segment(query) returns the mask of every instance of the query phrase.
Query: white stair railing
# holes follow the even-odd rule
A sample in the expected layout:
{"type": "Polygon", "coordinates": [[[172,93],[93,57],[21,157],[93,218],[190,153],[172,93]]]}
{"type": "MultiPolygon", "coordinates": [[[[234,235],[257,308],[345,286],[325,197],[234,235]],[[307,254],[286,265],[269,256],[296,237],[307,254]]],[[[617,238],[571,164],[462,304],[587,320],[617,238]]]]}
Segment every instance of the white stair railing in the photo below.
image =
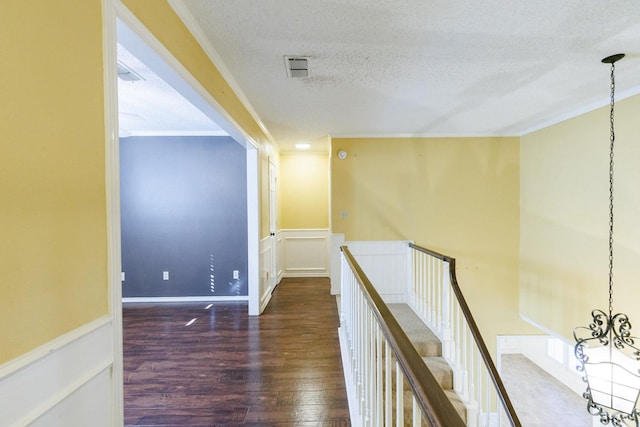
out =
{"type": "Polygon", "coordinates": [[[454,371],[454,389],[464,402],[467,408],[467,425],[475,427],[521,425],[474,320],[458,285],[455,273],[455,259],[413,244],[408,244],[411,255],[411,272],[408,303],[413,309],[442,341],[443,356],[454,371]]]}
{"type": "Polygon", "coordinates": [[[465,425],[462,419],[378,294],[347,248],[342,246],[340,312],[340,339],[342,356],[350,399],[351,418],[354,425],[369,426],[405,426],[460,427],[465,425]]]}

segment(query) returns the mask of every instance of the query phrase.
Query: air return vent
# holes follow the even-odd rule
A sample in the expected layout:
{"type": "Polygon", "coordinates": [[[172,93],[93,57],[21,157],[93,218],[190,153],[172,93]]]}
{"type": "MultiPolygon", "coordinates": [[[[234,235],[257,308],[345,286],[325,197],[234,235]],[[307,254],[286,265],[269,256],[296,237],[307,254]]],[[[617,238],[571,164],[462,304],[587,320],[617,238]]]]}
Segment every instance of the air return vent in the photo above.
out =
{"type": "Polygon", "coordinates": [[[287,72],[288,77],[293,78],[300,78],[309,77],[308,58],[299,56],[285,56],[285,64],[287,72]]]}
{"type": "Polygon", "coordinates": [[[137,73],[132,69],[121,61],[117,61],[117,70],[119,78],[125,81],[129,81],[133,82],[135,81],[144,80],[144,78],[137,73]]]}

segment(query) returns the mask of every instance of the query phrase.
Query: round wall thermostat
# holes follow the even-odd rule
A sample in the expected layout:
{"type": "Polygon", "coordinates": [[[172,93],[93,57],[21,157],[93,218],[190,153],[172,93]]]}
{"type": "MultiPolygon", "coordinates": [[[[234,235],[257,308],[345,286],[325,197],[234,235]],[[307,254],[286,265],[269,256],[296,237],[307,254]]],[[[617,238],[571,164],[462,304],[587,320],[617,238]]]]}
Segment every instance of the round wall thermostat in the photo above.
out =
{"type": "Polygon", "coordinates": [[[347,156],[347,152],[344,150],[339,150],[337,154],[339,159],[345,159],[347,156]]]}

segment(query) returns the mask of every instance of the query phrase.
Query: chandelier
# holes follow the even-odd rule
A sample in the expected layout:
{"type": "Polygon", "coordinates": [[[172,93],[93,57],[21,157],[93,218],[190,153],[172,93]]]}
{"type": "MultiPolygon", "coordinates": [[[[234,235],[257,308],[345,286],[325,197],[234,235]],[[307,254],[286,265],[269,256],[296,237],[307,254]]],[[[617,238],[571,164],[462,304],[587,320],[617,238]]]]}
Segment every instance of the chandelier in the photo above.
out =
{"type": "Polygon", "coordinates": [[[587,408],[590,414],[599,417],[602,424],[611,424],[615,426],[632,425],[639,426],[639,412],[636,406],[640,389],[640,350],[635,343],[638,338],[631,336],[631,325],[627,315],[622,313],[613,314],[613,226],[614,222],[613,199],[613,177],[615,132],[614,126],[615,84],[615,63],[624,57],[624,54],[616,54],[603,59],[602,62],[611,65],[610,130],[609,193],[609,300],[608,313],[598,309],[592,311],[592,322],[589,326],[575,328],[573,334],[576,341],[574,351],[579,364],[577,368],[583,375],[583,380],[588,384],[583,396],[587,401],[587,408]]]}

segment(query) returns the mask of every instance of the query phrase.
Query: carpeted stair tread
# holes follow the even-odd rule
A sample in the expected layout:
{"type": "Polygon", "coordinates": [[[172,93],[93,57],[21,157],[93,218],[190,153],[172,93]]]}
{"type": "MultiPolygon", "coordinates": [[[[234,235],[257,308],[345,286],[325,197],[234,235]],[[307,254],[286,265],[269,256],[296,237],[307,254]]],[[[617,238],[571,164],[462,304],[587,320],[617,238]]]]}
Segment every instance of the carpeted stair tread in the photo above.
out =
{"type": "MultiPolygon", "coordinates": [[[[445,393],[462,419],[466,425],[467,420],[466,413],[466,408],[462,402],[460,398],[454,391],[450,390],[445,390],[445,393]]],[[[411,425],[412,413],[412,395],[410,391],[405,391],[404,394],[403,405],[404,425],[411,425]]],[[[423,419],[422,426],[427,427],[429,426],[429,423],[423,419]]]]}
{"type": "Polygon", "coordinates": [[[388,304],[389,309],[404,331],[420,355],[424,357],[429,356],[440,356],[442,349],[441,342],[407,304],[397,303],[395,304],[388,304]]]}
{"type": "Polygon", "coordinates": [[[455,391],[451,390],[443,390],[463,420],[467,423],[466,408],[460,397],[456,393],[455,391]]]}
{"type": "Polygon", "coordinates": [[[445,360],[445,359],[441,357],[430,356],[428,357],[423,357],[423,360],[433,375],[440,385],[444,390],[449,390],[453,389],[453,373],[451,368],[445,360]]]}
{"type": "MultiPolygon", "coordinates": [[[[439,384],[444,390],[449,390],[453,388],[453,375],[452,370],[443,357],[435,356],[422,357],[424,362],[439,384]]],[[[392,378],[395,378],[395,373],[396,369],[395,358],[392,364],[392,378]]],[[[409,391],[410,385],[405,380],[404,385],[404,389],[409,391]]],[[[393,387],[395,390],[395,381],[393,381],[393,387]]],[[[384,365],[383,367],[383,373],[384,371],[384,365]]]]}

